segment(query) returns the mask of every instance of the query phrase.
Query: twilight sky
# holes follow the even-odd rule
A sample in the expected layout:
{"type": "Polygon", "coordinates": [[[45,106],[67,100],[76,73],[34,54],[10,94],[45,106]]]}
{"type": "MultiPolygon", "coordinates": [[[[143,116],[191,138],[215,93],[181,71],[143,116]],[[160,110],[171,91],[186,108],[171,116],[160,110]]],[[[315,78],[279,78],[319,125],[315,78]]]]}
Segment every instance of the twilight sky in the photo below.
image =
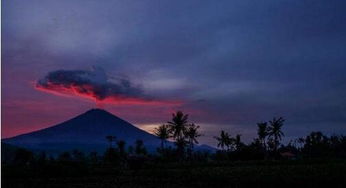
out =
{"type": "Polygon", "coordinates": [[[229,131],[231,135],[239,133],[243,135],[245,140],[249,141],[256,135],[256,122],[266,121],[275,116],[283,116],[286,120],[284,128],[286,140],[306,134],[311,131],[320,130],[326,133],[346,133],[346,0],[274,0],[262,1],[244,0],[206,1],[121,0],[2,0],[2,137],[8,137],[51,126],[98,106],[107,110],[145,130],[150,130],[155,126],[168,121],[175,110],[181,110],[191,115],[190,119],[201,126],[203,134],[202,143],[216,144],[212,137],[218,134],[221,129],[229,131]]]}

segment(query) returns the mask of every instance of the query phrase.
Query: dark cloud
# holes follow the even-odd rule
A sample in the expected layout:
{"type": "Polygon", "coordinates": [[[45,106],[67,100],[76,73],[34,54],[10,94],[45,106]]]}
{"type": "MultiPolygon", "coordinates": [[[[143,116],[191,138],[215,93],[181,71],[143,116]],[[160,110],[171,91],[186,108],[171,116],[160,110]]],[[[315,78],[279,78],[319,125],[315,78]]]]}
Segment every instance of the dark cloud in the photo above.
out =
{"type": "Polygon", "coordinates": [[[127,99],[134,99],[149,100],[147,96],[144,95],[142,90],[138,87],[133,85],[130,80],[123,78],[109,78],[102,69],[94,69],[93,71],[75,70],[59,70],[50,72],[43,78],[37,81],[36,88],[43,90],[50,91],[58,92],[58,93],[74,95],[94,98],[94,99],[98,101],[102,101],[106,99],[116,99],[120,100],[127,99]]]}
{"type": "MultiPolygon", "coordinates": [[[[196,122],[216,125],[211,129],[219,129],[236,125],[245,130],[253,129],[257,121],[267,120],[276,115],[286,117],[287,132],[291,134],[300,134],[300,130],[327,130],[331,127],[340,132],[345,132],[346,114],[346,89],[345,85],[346,75],[346,23],[345,0],[303,0],[299,1],[283,0],[275,0],[262,2],[250,0],[190,1],[166,1],[162,0],[142,1],[78,1],[33,0],[29,1],[11,0],[3,0],[3,7],[3,94],[5,102],[30,96],[32,100],[40,97],[28,87],[26,81],[36,79],[41,75],[49,71],[64,68],[72,70],[84,69],[95,64],[104,68],[111,75],[117,75],[113,70],[132,76],[128,86],[119,79],[113,80],[103,74],[92,71],[72,72],[62,80],[57,79],[55,75],[47,74],[47,79],[55,80],[57,85],[65,89],[72,86],[69,82],[87,83],[90,88],[80,87],[77,92],[105,101],[113,94],[146,99],[144,93],[156,98],[173,98],[185,100],[184,110],[195,113],[196,122]],[[143,90],[131,83],[141,83],[143,90]],[[205,113],[197,113],[196,109],[205,113]],[[105,89],[104,84],[111,90],[105,89]]],[[[38,85],[48,89],[49,83],[43,78],[38,85]]]]}

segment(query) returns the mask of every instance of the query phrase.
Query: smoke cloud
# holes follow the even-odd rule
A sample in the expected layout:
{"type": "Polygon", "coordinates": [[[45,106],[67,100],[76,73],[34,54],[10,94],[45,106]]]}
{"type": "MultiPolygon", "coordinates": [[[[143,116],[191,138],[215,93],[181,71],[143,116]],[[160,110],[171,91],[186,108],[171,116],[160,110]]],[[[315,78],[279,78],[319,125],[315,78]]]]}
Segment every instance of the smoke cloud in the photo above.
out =
{"type": "Polygon", "coordinates": [[[39,90],[50,93],[58,95],[70,95],[77,96],[94,100],[98,103],[113,103],[150,104],[170,103],[172,102],[155,100],[152,97],[146,96],[141,88],[132,84],[130,80],[123,78],[111,78],[107,76],[105,72],[101,69],[94,68],[92,71],[76,70],[59,70],[50,72],[43,78],[37,81],[35,87],[39,90]]]}

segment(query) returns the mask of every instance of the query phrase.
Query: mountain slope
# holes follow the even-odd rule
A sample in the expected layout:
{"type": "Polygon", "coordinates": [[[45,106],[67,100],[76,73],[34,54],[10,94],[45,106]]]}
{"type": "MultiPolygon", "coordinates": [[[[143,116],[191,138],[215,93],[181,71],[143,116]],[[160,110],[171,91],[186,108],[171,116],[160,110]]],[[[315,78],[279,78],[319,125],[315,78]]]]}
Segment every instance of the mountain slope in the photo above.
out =
{"type": "Polygon", "coordinates": [[[108,135],[113,135],[119,140],[124,140],[129,145],[134,145],[135,140],[139,139],[143,140],[146,146],[150,148],[158,146],[160,142],[158,138],[152,135],[113,115],[106,111],[98,109],[92,109],[74,118],[52,127],[21,135],[6,139],[3,139],[3,142],[35,150],[40,150],[59,151],[73,149],[79,149],[92,151],[93,150],[99,151],[103,150],[108,146],[107,141],[105,138],[108,135]]]}
{"type": "MultiPolygon", "coordinates": [[[[100,109],[92,109],[74,118],[54,126],[44,129],[2,140],[3,142],[33,150],[44,150],[50,153],[57,153],[69,150],[78,149],[86,152],[95,151],[103,152],[108,147],[108,143],[105,137],[109,135],[116,136],[117,140],[124,140],[128,146],[133,145],[137,139],[143,140],[146,148],[150,151],[155,151],[160,144],[160,140],[155,136],[144,131],[108,112],[100,109]]],[[[196,149],[210,150],[213,148],[208,149],[206,146],[196,147],[196,149]]]]}

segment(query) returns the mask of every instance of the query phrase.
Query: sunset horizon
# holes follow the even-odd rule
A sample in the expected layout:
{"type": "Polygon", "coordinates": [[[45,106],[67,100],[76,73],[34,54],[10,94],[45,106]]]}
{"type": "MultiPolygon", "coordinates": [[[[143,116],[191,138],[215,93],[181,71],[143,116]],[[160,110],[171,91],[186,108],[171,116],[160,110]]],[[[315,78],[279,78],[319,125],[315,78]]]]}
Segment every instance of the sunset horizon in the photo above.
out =
{"type": "Polygon", "coordinates": [[[137,1],[109,0],[1,0],[1,133],[2,163],[5,173],[5,187],[49,187],[58,182],[57,187],[108,187],[112,184],[116,187],[245,187],[297,186],[317,187],[326,182],[331,186],[345,187],[346,159],[346,0],[271,0],[267,1],[233,0],[206,1],[194,0],[141,0],[137,1]]]}

